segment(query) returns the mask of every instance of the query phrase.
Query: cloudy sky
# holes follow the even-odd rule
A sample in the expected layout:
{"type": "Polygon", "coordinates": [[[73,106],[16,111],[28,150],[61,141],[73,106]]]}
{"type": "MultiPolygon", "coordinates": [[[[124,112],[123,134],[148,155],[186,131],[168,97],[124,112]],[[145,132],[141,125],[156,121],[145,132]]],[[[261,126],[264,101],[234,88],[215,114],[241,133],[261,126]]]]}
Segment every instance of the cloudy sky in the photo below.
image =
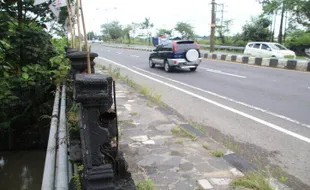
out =
{"type": "MultiPolygon", "coordinates": [[[[116,19],[123,25],[132,23],[133,22],[142,22],[145,17],[150,17],[151,22],[154,24],[154,33],[156,28],[165,28],[169,29],[175,27],[176,23],[181,21],[189,23],[194,26],[195,32],[199,35],[210,35],[211,11],[211,0],[190,0],[192,1],[184,0],[158,0],[154,1],[146,0],[83,0],[83,6],[86,23],[86,27],[87,31],[93,31],[98,34],[100,31],[100,25],[116,19]]],[[[231,33],[234,34],[241,31],[242,26],[251,18],[249,17],[258,15],[262,12],[261,5],[258,4],[256,0],[216,0],[217,3],[224,3],[224,20],[233,19],[233,24],[231,28],[231,33]]],[[[216,18],[220,18],[221,14],[219,11],[216,18]]]]}

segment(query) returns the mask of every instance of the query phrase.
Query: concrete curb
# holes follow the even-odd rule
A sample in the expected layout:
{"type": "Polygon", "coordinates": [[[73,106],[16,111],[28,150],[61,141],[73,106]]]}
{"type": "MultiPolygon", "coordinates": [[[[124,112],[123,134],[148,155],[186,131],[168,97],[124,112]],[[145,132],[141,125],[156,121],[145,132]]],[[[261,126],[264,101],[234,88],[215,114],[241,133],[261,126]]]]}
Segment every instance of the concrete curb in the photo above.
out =
{"type": "Polygon", "coordinates": [[[308,60],[304,60],[286,59],[266,58],[253,57],[247,56],[236,55],[228,54],[205,53],[203,56],[206,59],[221,60],[234,62],[244,64],[257,65],[261,66],[279,68],[293,70],[306,71],[310,71],[310,61],[308,60]]]}
{"type": "MultiPolygon", "coordinates": [[[[229,54],[211,53],[202,53],[202,57],[206,59],[219,60],[224,61],[228,61],[243,64],[247,64],[260,66],[278,68],[301,71],[306,71],[310,72],[310,60],[304,60],[286,59],[266,58],[254,57],[238,55],[229,54]]],[[[141,48],[125,46],[121,46],[109,45],[103,44],[103,46],[115,48],[129,49],[134,50],[138,50],[143,51],[152,52],[153,48],[141,48]]]]}

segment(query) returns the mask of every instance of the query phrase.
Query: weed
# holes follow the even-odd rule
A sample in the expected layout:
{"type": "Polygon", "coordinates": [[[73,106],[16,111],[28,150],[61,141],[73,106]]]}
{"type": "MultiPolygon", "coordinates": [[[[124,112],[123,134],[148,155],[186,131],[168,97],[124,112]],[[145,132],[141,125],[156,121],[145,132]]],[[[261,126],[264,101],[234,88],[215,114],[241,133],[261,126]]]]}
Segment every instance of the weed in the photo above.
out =
{"type": "Polygon", "coordinates": [[[82,188],[80,180],[79,174],[74,174],[72,177],[74,184],[74,189],[78,190],[82,190],[82,188]]]}
{"type": "Polygon", "coordinates": [[[283,183],[284,183],[289,179],[287,178],[289,177],[281,176],[279,180],[283,183]]]}
{"type": "Polygon", "coordinates": [[[71,107],[68,112],[77,112],[77,110],[78,106],[75,102],[71,107]]]}
{"type": "Polygon", "coordinates": [[[224,156],[224,153],[221,151],[214,151],[210,154],[212,154],[212,156],[216,157],[220,157],[224,156]]]}
{"type": "Polygon", "coordinates": [[[241,187],[258,190],[272,190],[272,189],[269,184],[265,177],[263,172],[252,172],[250,173],[249,173],[244,177],[237,179],[236,180],[232,182],[232,186],[235,187],[241,187]]]}
{"type": "Polygon", "coordinates": [[[39,118],[40,120],[47,119],[51,119],[51,116],[49,115],[43,115],[39,118]]]}
{"type": "Polygon", "coordinates": [[[207,143],[205,143],[201,146],[203,146],[203,149],[204,147],[207,151],[209,148],[207,143]]]}
{"type": "Polygon", "coordinates": [[[223,142],[223,144],[224,146],[231,150],[235,152],[238,152],[240,150],[240,146],[239,145],[232,142],[231,140],[227,139],[223,142]]]}
{"type": "Polygon", "coordinates": [[[84,165],[79,165],[78,167],[77,165],[77,170],[78,172],[82,172],[84,169],[84,165]]]}
{"type": "Polygon", "coordinates": [[[67,119],[70,139],[79,139],[80,137],[79,133],[80,129],[79,130],[78,122],[80,119],[80,118],[77,112],[77,104],[73,104],[70,108],[68,112],[67,113],[67,119]]]}
{"type": "Polygon", "coordinates": [[[155,95],[151,96],[151,100],[156,103],[160,105],[161,104],[161,100],[160,102],[162,95],[160,94],[155,95]]]}
{"type": "MultiPolygon", "coordinates": [[[[160,100],[162,96],[163,95],[157,94],[152,93],[149,88],[140,86],[137,84],[127,76],[123,77],[120,73],[120,69],[118,68],[112,70],[112,66],[110,64],[108,70],[112,77],[112,78],[117,79],[118,79],[124,82],[131,87],[132,87],[138,90],[139,92],[140,93],[151,100],[152,102],[157,104],[161,106],[163,106],[163,102],[162,104],[160,100]]],[[[147,105],[152,108],[154,107],[149,105],[147,105]]]]}
{"type": "Polygon", "coordinates": [[[181,137],[187,137],[191,139],[193,141],[197,140],[197,137],[184,129],[179,127],[178,129],[176,128],[171,129],[171,133],[172,132],[174,136],[181,137]]]}
{"type": "Polygon", "coordinates": [[[137,112],[133,112],[129,114],[132,116],[137,116],[139,114],[137,112]]]}
{"type": "Polygon", "coordinates": [[[150,93],[148,88],[144,87],[141,87],[139,90],[140,93],[145,96],[148,97],[150,93]]]}
{"type": "Polygon", "coordinates": [[[154,104],[152,104],[149,102],[147,102],[146,105],[151,108],[155,107],[152,105],[154,104]]]}
{"type": "Polygon", "coordinates": [[[206,132],[204,127],[199,125],[199,126],[194,127],[201,132],[201,133],[206,134],[206,132]]]}
{"type": "Polygon", "coordinates": [[[191,125],[199,131],[204,134],[207,135],[207,132],[205,131],[205,127],[204,127],[201,125],[195,122],[191,122],[190,120],[189,124],[191,125]]]}
{"type": "Polygon", "coordinates": [[[173,143],[178,144],[179,144],[183,145],[183,141],[181,140],[179,140],[173,143]]]}
{"type": "Polygon", "coordinates": [[[153,190],[154,188],[154,182],[151,180],[144,180],[146,181],[142,181],[137,184],[137,190],[153,190]]]}
{"type": "Polygon", "coordinates": [[[180,132],[180,130],[176,128],[172,128],[174,129],[171,129],[171,132],[175,135],[177,136],[180,132]]]}
{"type": "Polygon", "coordinates": [[[271,172],[272,176],[274,176],[276,178],[277,178],[282,182],[284,183],[285,182],[289,179],[288,178],[285,174],[285,172],[279,167],[275,167],[277,168],[272,169],[271,168],[272,172],[269,171],[270,174],[271,172]]]}
{"type": "Polygon", "coordinates": [[[79,117],[77,113],[75,112],[68,112],[67,115],[67,119],[69,123],[77,123],[79,121],[79,117]]]}

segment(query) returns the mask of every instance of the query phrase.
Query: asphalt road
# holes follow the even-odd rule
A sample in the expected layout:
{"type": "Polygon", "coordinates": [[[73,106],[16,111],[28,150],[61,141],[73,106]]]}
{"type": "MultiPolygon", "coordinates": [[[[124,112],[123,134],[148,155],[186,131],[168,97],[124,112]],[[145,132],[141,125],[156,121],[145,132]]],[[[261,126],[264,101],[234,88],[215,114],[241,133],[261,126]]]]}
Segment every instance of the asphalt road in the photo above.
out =
{"type": "Polygon", "coordinates": [[[204,60],[195,72],[184,70],[177,70],[171,73],[167,73],[161,68],[149,68],[148,63],[148,52],[103,47],[101,44],[92,44],[92,51],[97,52],[100,56],[94,60],[99,65],[103,64],[108,65],[107,60],[114,67],[120,69],[122,75],[126,75],[137,83],[151,89],[156,93],[162,95],[161,100],[170,107],[175,110],[187,120],[203,124],[209,133],[217,140],[226,137],[230,139],[240,147],[239,152],[247,159],[257,165],[263,166],[270,165],[274,167],[278,166],[284,170],[280,175],[289,176],[287,183],[296,189],[310,189],[310,77],[309,73],[237,64],[214,60],[204,60]]]}

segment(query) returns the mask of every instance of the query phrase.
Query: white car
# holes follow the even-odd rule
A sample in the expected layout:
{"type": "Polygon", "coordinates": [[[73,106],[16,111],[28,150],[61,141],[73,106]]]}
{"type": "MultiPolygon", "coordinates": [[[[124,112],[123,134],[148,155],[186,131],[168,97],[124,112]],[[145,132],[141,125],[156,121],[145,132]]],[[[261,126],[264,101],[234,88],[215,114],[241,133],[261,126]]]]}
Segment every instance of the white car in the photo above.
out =
{"type": "Polygon", "coordinates": [[[247,44],[244,51],[244,54],[246,54],[257,57],[273,57],[278,58],[295,59],[296,57],[296,53],[286,48],[282,45],[278,43],[264,42],[251,42],[247,44]]]}

